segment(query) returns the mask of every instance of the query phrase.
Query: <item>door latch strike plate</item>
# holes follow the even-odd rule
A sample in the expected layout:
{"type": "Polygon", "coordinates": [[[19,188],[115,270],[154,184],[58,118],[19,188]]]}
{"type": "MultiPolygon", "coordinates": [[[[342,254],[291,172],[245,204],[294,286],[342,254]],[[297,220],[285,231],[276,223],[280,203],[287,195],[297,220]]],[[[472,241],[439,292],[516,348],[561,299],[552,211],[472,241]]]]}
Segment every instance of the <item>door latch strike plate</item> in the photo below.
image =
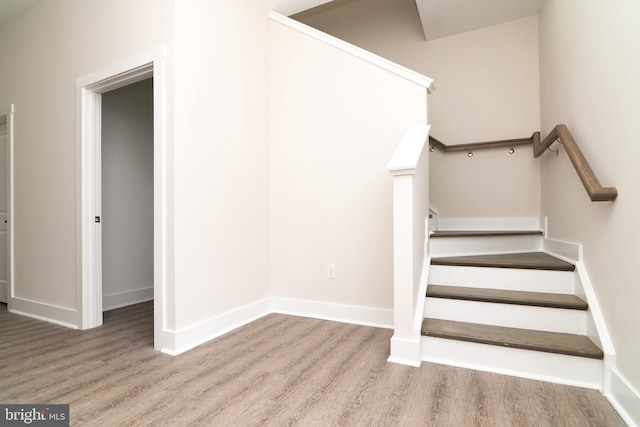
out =
{"type": "Polygon", "coordinates": [[[95,223],[100,223],[101,221],[101,220],[100,216],[95,216],[95,223]]]}

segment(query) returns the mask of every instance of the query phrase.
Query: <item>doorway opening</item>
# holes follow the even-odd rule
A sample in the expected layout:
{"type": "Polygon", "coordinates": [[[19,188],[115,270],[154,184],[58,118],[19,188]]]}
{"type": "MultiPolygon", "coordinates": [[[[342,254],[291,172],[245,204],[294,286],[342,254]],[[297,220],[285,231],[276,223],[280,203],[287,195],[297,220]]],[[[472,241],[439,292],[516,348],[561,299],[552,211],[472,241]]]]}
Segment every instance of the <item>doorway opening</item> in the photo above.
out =
{"type": "MultiPolygon", "coordinates": [[[[84,330],[102,325],[104,309],[113,303],[113,298],[103,298],[103,262],[108,260],[103,253],[103,209],[102,160],[103,96],[109,98],[116,90],[138,84],[152,86],[152,141],[151,184],[147,183],[152,189],[152,219],[147,218],[152,229],[152,272],[146,271],[147,278],[152,277],[152,289],[136,283],[137,290],[131,293],[115,290],[110,294],[107,286],[105,295],[116,294],[115,300],[125,295],[139,297],[141,292],[146,298],[152,295],[154,318],[154,349],[163,350],[163,332],[165,328],[165,301],[163,297],[167,279],[166,266],[167,253],[166,232],[167,193],[165,160],[166,154],[165,119],[164,115],[166,102],[164,86],[165,77],[164,66],[165,50],[161,48],[144,53],[81,78],[77,82],[79,124],[77,149],[78,161],[78,226],[79,245],[78,256],[78,286],[79,326],[84,330]]],[[[105,222],[110,220],[105,215],[105,222]]]]}
{"type": "Polygon", "coordinates": [[[147,79],[102,94],[102,109],[100,168],[101,208],[100,225],[102,237],[102,288],[103,312],[153,299],[153,122],[153,79],[147,79]]]}

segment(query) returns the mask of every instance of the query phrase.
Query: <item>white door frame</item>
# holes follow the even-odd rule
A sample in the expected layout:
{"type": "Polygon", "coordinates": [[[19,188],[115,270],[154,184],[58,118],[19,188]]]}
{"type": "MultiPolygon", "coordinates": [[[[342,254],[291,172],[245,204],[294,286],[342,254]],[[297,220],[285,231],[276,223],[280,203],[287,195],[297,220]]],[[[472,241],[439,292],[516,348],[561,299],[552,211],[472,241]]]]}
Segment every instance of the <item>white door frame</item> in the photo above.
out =
{"type": "Polygon", "coordinates": [[[7,180],[7,219],[8,223],[7,232],[7,282],[7,305],[9,311],[12,307],[12,299],[15,295],[14,284],[14,243],[13,239],[14,233],[14,160],[14,137],[13,126],[15,106],[12,103],[10,106],[0,108],[0,122],[6,122],[6,136],[7,150],[6,154],[7,180]]]}
{"type": "Polygon", "coordinates": [[[79,324],[82,330],[102,325],[102,268],[101,227],[94,219],[101,216],[101,188],[100,184],[101,140],[101,98],[103,93],[153,77],[154,161],[154,348],[160,351],[163,347],[163,333],[166,321],[164,296],[167,280],[167,230],[166,223],[168,194],[166,176],[166,160],[167,144],[165,130],[166,97],[165,90],[165,48],[161,47],[141,54],[83,77],[77,80],[78,141],[76,150],[78,170],[78,206],[77,210],[78,248],[78,290],[79,324]]]}

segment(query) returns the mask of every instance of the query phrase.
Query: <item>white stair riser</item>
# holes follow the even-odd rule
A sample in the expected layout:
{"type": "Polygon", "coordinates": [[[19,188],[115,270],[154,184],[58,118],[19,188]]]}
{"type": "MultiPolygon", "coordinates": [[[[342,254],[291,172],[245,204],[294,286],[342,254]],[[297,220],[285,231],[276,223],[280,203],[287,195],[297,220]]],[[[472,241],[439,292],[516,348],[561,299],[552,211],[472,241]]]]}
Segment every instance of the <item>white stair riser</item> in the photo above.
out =
{"type": "Polygon", "coordinates": [[[453,340],[423,336],[421,342],[422,361],[438,363],[538,380],[602,390],[603,380],[603,364],[602,360],[504,347],[453,340]]]}
{"type": "Polygon", "coordinates": [[[434,257],[441,256],[457,256],[508,253],[533,252],[542,250],[542,236],[530,235],[520,236],[453,237],[441,237],[429,239],[430,256],[434,257]]]}
{"type": "Polygon", "coordinates": [[[508,327],[585,335],[587,327],[587,311],[577,310],[552,308],[472,301],[428,297],[425,303],[425,316],[431,318],[508,327]]]}
{"type": "Polygon", "coordinates": [[[450,218],[440,217],[437,222],[438,224],[438,230],[486,230],[491,231],[500,230],[511,231],[515,230],[532,231],[542,230],[544,222],[540,217],[525,217],[479,218],[450,218]]]}
{"type": "Polygon", "coordinates": [[[540,292],[574,294],[575,290],[575,281],[574,272],[541,270],[531,270],[504,268],[497,268],[431,265],[429,269],[429,284],[472,287],[540,292]]]}

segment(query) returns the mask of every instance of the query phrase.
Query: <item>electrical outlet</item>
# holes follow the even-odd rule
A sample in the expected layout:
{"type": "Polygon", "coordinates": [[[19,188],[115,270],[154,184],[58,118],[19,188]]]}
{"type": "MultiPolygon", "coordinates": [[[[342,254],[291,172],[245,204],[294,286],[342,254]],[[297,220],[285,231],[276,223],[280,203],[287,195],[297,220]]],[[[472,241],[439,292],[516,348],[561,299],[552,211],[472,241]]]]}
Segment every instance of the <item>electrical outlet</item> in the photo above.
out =
{"type": "Polygon", "coordinates": [[[327,278],[331,279],[335,279],[336,277],[336,268],[335,264],[328,264],[327,267],[327,278]]]}

